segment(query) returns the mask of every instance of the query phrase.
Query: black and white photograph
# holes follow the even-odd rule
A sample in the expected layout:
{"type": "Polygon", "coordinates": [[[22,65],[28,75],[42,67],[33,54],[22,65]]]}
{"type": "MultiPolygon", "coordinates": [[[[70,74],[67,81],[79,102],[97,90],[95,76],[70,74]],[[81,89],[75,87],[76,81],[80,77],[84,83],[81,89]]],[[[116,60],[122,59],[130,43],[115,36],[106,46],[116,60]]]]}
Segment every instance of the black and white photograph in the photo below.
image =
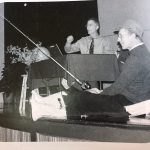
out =
{"type": "Polygon", "coordinates": [[[77,1],[63,1],[1,2],[0,5],[0,142],[20,142],[18,143],[29,142],[39,143],[48,142],[102,142],[131,144],[133,143],[142,144],[150,142],[150,18],[149,14],[150,10],[150,0],[79,0],[77,1]]]}

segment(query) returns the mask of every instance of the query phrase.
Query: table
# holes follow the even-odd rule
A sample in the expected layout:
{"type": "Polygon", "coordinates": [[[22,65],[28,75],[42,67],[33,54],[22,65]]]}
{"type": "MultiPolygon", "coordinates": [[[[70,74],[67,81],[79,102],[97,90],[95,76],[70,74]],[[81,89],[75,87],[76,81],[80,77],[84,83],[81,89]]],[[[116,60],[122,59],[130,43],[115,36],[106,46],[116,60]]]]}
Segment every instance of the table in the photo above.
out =
{"type": "Polygon", "coordinates": [[[102,122],[98,121],[98,122],[91,121],[77,120],[39,120],[35,122],[34,123],[29,115],[23,117],[13,111],[15,110],[13,108],[12,111],[9,105],[9,112],[5,110],[5,112],[1,113],[0,114],[0,142],[16,142],[39,141],[58,141],[56,142],[65,141],[88,141],[111,142],[128,142],[139,143],[150,142],[150,125],[142,125],[134,124],[134,125],[126,123],[122,124],[102,122]]]}
{"type": "MultiPolygon", "coordinates": [[[[119,70],[118,63],[116,55],[112,54],[101,54],[93,55],[83,54],[85,55],[77,54],[69,54],[71,55],[66,55],[59,57],[53,58],[57,61],[78,79],[81,81],[115,81],[116,79],[119,75],[119,70]]],[[[47,81],[48,81],[54,78],[59,78],[63,77],[67,79],[70,84],[75,80],[61,68],[53,61],[50,59],[31,64],[30,68],[29,69],[29,83],[30,89],[34,89],[39,87],[42,81],[46,81],[42,79],[47,79],[47,81]]]]}

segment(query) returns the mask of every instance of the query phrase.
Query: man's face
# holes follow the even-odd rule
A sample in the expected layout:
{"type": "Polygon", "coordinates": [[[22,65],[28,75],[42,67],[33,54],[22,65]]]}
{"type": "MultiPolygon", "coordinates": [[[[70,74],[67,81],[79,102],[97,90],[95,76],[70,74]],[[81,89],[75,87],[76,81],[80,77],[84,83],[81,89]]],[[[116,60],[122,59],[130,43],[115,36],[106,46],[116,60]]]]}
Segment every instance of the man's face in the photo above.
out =
{"type": "Polygon", "coordinates": [[[118,41],[121,45],[123,50],[124,49],[130,49],[130,48],[132,44],[133,36],[132,32],[131,34],[127,29],[121,28],[123,29],[120,29],[118,36],[118,41]]]}
{"type": "Polygon", "coordinates": [[[89,35],[90,35],[95,32],[97,32],[97,31],[99,28],[98,24],[92,20],[89,20],[87,23],[87,31],[89,35]]]}

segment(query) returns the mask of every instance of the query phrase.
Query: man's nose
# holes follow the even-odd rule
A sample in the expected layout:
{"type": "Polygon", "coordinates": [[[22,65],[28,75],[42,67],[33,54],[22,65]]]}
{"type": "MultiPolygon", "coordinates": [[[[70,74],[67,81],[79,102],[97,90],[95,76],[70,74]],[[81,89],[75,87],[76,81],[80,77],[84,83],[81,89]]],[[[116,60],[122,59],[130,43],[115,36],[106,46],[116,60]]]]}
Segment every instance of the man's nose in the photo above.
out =
{"type": "Polygon", "coordinates": [[[117,41],[120,42],[120,37],[118,37],[117,41]]]}

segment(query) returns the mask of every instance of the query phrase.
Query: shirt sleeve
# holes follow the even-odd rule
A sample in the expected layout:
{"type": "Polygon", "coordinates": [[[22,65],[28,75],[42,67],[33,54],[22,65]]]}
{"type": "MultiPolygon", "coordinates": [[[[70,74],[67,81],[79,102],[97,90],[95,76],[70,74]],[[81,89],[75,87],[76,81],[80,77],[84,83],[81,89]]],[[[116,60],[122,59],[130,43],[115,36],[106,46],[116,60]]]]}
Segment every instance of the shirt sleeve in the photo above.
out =
{"type": "Polygon", "coordinates": [[[123,67],[123,70],[120,75],[114,83],[109,87],[105,89],[104,90],[101,94],[104,95],[112,95],[121,94],[126,87],[127,89],[130,83],[131,85],[131,82],[133,82],[135,78],[139,75],[140,70],[140,66],[138,62],[138,58],[134,56],[132,56],[130,55],[126,61],[126,62],[123,67]]]}
{"type": "Polygon", "coordinates": [[[81,39],[76,42],[72,44],[70,44],[66,43],[64,47],[65,52],[67,53],[71,53],[80,51],[80,47],[81,39]]]}

